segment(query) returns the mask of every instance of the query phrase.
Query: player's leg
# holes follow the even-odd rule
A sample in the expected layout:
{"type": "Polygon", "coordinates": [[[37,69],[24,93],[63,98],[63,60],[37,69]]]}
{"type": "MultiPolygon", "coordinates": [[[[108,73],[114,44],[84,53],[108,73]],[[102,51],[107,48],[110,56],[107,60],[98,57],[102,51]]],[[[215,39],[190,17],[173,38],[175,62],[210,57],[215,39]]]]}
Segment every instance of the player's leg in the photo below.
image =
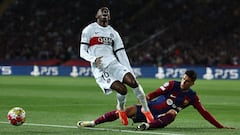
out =
{"type": "MultiPolygon", "coordinates": [[[[108,112],[101,116],[96,119],[97,120],[91,121],[79,121],[77,124],[78,127],[94,127],[95,125],[102,124],[102,123],[114,121],[118,119],[119,117],[118,112],[119,111],[116,110],[108,112]]],[[[126,108],[126,113],[127,117],[131,118],[136,116],[137,108],[136,106],[130,106],[126,108]]]]}
{"type": "MultiPolygon", "coordinates": [[[[108,112],[96,119],[94,122],[96,125],[103,123],[108,122],[114,121],[119,118],[119,116],[117,110],[109,112],[108,112]]],[[[125,111],[128,118],[131,118],[136,115],[137,110],[136,106],[130,106],[126,108],[126,111],[125,111]]]]}
{"type": "Polygon", "coordinates": [[[116,91],[117,93],[117,112],[119,115],[120,120],[121,120],[123,125],[128,125],[128,120],[127,115],[125,111],[126,98],[127,90],[126,86],[122,83],[120,81],[116,81],[112,83],[111,88],[112,89],[116,91]]]}
{"type": "Polygon", "coordinates": [[[91,121],[79,121],[77,124],[78,127],[94,127],[96,125],[106,122],[110,122],[115,120],[119,118],[118,115],[117,111],[115,109],[114,111],[108,112],[103,115],[99,117],[95,120],[91,121]]]}
{"type": "Polygon", "coordinates": [[[146,99],[145,94],[141,85],[138,83],[137,82],[134,76],[129,72],[127,73],[126,73],[123,79],[123,82],[132,88],[133,92],[139,100],[142,105],[142,111],[146,117],[147,121],[150,122],[154,120],[154,119],[151,112],[150,111],[148,107],[148,105],[146,99]]]}
{"type": "MultiPolygon", "coordinates": [[[[120,81],[122,83],[116,83],[118,84],[114,86],[119,86],[117,87],[112,87],[111,85],[111,88],[116,90],[117,91],[122,91],[121,89],[117,89],[120,85],[121,86],[120,84],[124,85],[126,89],[126,86],[123,84],[126,84],[132,88],[134,93],[141,103],[143,107],[143,112],[145,115],[148,121],[149,122],[153,120],[153,117],[150,111],[149,110],[146,99],[145,94],[141,86],[141,85],[138,84],[135,78],[127,68],[119,63],[116,63],[108,67],[108,71],[110,76],[115,79],[120,81]]],[[[119,114],[124,114],[121,116],[126,117],[124,113],[124,112],[121,111],[119,114]]]]}
{"type": "Polygon", "coordinates": [[[126,125],[128,124],[128,121],[127,116],[124,110],[125,110],[125,106],[126,100],[127,89],[125,85],[114,77],[113,76],[111,70],[107,69],[109,70],[105,70],[101,77],[96,78],[96,81],[105,94],[110,94],[114,89],[117,93],[117,106],[118,114],[120,115],[120,119],[121,119],[123,124],[126,125]]]}
{"type": "Polygon", "coordinates": [[[153,121],[149,123],[142,123],[137,126],[137,130],[146,130],[150,128],[163,128],[172,122],[173,122],[177,114],[178,113],[174,110],[172,109],[170,110],[166,113],[161,115],[156,119],[153,121]]]}
{"type": "Polygon", "coordinates": [[[102,76],[96,79],[96,81],[105,94],[108,94],[112,92],[112,90],[115,90],[117,93],[117,109],[123,111],[125,110],[125,106],[126,100],[127,89],[125,85],[121,82],[120,81],[113,77],[112,76],[111,72],[105,71],[102,76]]]}

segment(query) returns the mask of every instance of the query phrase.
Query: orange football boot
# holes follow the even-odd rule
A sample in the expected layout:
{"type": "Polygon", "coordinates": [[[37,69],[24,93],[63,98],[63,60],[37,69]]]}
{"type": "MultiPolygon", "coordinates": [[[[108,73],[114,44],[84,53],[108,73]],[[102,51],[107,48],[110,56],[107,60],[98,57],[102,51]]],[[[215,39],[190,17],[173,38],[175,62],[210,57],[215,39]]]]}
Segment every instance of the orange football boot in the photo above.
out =
{"type": "Polygon", "coordinates": [[[126,125],[124,126],[128,125],[128,119],[127,115],[125,111],[117,110],[117,112],[119,116],[119,118],[123,125],[126,125]]]}
{"type": "Polygon", "coordinates": [[[148,123],[149,123],[154,120],[154,118],[151,112],[150,111],[144,112],[142,110],[142,112],[145,116],[148,123]]]}

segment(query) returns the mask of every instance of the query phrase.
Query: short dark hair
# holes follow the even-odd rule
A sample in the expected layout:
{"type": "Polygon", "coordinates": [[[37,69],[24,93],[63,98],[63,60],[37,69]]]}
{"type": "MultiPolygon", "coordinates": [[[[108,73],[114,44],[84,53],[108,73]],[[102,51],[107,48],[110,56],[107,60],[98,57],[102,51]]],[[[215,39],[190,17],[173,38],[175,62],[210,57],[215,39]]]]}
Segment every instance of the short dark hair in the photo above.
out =
{"type": "Polygon", "coordinates": [[[190,77],[193,82],[197,79],[197,73],[193,70],[188,70],[184,73],[189,77],[190,77]]]}

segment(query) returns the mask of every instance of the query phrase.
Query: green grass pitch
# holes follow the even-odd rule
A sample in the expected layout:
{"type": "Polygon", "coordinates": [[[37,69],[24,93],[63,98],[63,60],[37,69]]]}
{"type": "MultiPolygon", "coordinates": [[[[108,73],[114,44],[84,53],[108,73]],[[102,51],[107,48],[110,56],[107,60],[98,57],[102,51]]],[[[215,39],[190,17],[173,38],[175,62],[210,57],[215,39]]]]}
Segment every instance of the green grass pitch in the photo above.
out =
{"type": "MultiPolygon", "coordinates": [[[[216,128],[201,117],[199,113],[192,107],[187,108],[179,113],[175,121],[170,125],[163,129],[136,132],[135,130],[136,124],[131,125],[131,120],[129,126],[123,126],[118,120],[116,121],[99,125],[94,128],[76,128],[76,123],[79,119],[84,120],[92,120],[105,113],[114,109],[116,105],[116,100],[115,93],[108,95],[104,95],[93,78],[83,77],[74,78],[68,77],[41,77],[19,76],[0,76],[0,135],[76,135],[110,135],[149,134],[172,135],[233,135],[240,134],[240,115],[240,85],[239,80],[213,80],[209,81],[205,80],[197,80],[193,88],[198,93],[202,103],[208,111],[214,115],[218,121],[227,126],[235,127],[237,129],[218,129],[216,128]],[[7,123],[7,117],[6,117],[8,110],[16,106],[23,107],[27,113],[26,123],[24,125],[16,127],[7,123]]],[[[164,80],[145,78],[138,78],[146,93],[150,92],[168,80],[164,80]]],[[[127,99],[127,105],[131,105],[136,103],[138,101],[129,88],[127,99]]]]}

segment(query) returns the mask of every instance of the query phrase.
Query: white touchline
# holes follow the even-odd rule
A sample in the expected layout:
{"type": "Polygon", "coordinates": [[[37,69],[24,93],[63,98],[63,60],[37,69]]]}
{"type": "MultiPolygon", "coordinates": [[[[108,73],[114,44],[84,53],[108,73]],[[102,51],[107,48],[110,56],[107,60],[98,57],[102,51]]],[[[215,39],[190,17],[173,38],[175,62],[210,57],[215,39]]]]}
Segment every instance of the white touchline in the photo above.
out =
{"type": "MultiPolygon", "coordinates": [[[[95,128],[85,127],[83,127],[78,129],[82,129],[94,130],[101,131],[105,131],[120,132],[130,133],[143,134],[148,134],[163,135],[183,135],[183,134],[167,133],[152,132],[148,131],[135,131],[127,130],[115,129],[103,128],[99,128],[93,127],[95,128]]],[[[79,127],[75,126],[72,126],[58,125],[42,124],[28,123],[24,123],[24,125],[33,126],[49,127],[62,128],[70,128],[75,129],[79,127]]],[[[0,120],[0,123],[5,124],[9,124],[9,122],[1,122],[0,120]]]]}

